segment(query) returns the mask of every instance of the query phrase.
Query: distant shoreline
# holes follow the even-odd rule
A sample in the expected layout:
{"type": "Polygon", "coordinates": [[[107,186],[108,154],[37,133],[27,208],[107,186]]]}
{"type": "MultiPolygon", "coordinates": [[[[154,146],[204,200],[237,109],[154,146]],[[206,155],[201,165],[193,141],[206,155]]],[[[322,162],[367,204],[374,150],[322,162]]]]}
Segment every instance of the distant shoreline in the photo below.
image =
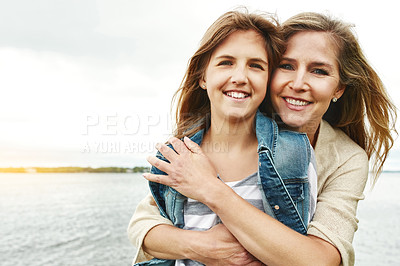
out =
{"type": "Polygon", "coordinates": [[[97,168],[87,167],[12,167],[8,168],[0,168],[0,173],[141,173],[150,171],[150,167],[135,167],[131,168],[117,167],[101,167],[97,168]]]}
{"type": "MultiPolygon", "coordinates": [[[[0,173],[141,173],[150,172],[150,167],[144,167],[140,166],[140,167],[127,168],[123,167],[101,167],[97,168],[87,167],[18,167],[0,168],[0,173]]],[[[381,173],[400,173],[400,170],[385,170],[381,173]]]]}

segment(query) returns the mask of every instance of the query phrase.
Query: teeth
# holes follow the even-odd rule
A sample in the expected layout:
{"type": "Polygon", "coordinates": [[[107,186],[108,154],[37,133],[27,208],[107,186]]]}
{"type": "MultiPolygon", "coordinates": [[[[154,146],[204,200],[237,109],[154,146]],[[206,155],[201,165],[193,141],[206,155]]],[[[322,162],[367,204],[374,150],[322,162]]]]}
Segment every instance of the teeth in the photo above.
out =
{"type": "Polygon", "coordinates": [[[226,95],[233,98],[240,99],[248,97],[248,94],[241,92],[227,92],[226,95]]]}
{"type": "Polygon", "coordinates": [[[304,106],[308,104],[308,102],[304,101],[297,100],[289,98],[286,98],[286,101],[291,104],[293,105],[300,106],[304,106]]]}

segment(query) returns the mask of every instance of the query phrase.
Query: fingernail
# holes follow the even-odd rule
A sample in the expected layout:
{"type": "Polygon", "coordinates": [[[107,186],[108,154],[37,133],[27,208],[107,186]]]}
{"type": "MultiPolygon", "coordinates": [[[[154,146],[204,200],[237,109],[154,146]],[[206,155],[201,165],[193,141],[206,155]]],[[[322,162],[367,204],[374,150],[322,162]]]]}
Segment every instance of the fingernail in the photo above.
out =
{"type": "Polygon", "coordinates": [[[150,175],[148,173],[144,173],[141,175],[145,178],[146,178],[150,175]]]}
{"type": "Polygon", "coordinates": [[[156,149],[159,149],[161,145],[160,143],[157,143],[155,146],[156,149]]]}

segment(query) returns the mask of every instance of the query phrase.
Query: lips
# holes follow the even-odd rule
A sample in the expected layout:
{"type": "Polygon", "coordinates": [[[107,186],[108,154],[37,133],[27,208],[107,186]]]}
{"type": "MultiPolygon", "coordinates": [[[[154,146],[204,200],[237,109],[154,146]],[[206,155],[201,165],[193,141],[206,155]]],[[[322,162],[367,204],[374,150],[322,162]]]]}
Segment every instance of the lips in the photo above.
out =
{"type": "Polygon", "coordinates": [[[250,96],[249,94],[245,92],[235,91],[227,91],[229,92],[224,92],[224,96],[225,95],[232,98],[237,99],[242,99],[246,98],[250,96]]]}
{"type": "Polygon", "coordinates": [[[298,107],[305,106],[311,104],[311,102],[298,99],[290,98],[286,97],[282,98],[288,103],[294,106],[300,106],[298,107]]]}

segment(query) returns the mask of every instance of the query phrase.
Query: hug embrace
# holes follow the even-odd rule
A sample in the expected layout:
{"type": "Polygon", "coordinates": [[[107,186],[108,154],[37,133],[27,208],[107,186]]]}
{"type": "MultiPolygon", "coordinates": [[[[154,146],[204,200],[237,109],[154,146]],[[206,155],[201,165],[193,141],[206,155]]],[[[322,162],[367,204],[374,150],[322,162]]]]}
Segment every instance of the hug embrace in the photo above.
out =
{"type": "Polygon", "coordinates": [[[191,58],[181,85],[177,92],[176,131],[166,144],[157,144],[158,155],[147,159],[153,166],[150,173],[143,174],[149,183],[151,193],[139,203],[128,227],[128,236],[137,249],[134,261],[137,265],[354,265],[354,251],[352,244],[358,221],[356,215],[358,201],[362,200],[371,162],[373,184],[377,179],[394,140],[396,111],[379,77],[367,61],[349,24],[319,13],[301,13],[290,18],[280,25],[272,16],[241,11],[231,11],[224,14],[209,27],[202,39],[199,48],[191,58]]]}

